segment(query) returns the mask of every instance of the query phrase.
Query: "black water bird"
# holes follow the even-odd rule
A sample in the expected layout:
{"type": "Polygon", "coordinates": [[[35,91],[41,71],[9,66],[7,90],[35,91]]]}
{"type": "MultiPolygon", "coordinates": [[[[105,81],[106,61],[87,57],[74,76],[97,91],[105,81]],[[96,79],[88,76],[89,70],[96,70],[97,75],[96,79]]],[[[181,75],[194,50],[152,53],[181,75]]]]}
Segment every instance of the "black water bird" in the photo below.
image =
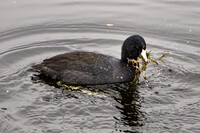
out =
{"type": "Polygon", "coordinates": [[[107,84],[116,83],[129,82],[133,80],[135,76],[135,69],[132,65],[127,59],[133,59],[137,60],[137,58],[141,55],[145,61],[147,61],[146,50],[146,45],[145,41],[140,35],[134,35],[127,38],[124,42],[122,46],[121,59],[116,58],[109,55],[104,55],[99,53],[89,52],[74,52],[62,54],[53,57],[49,59],[45,59],[41,64],[34,65],[32,67],[40,72],[40,73],[52,78],[53,79],[58,80],[65,83],[81,85],[86,85],[107,84]]]}

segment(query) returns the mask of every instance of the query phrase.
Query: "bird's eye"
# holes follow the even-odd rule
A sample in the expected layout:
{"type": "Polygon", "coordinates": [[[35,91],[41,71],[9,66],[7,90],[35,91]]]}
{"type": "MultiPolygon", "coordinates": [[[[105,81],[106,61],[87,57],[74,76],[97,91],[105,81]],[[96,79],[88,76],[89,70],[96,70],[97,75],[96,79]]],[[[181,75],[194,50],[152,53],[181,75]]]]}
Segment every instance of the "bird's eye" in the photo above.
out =
{"type": "Polygon", "coordinates": [[[136,49],[139,50],[139,46],[136,46],[136,49]]]}
{"type": "Polygon", "coordinates": [[[142,49],[146,50],[146,46],[144,44],[142,48],[142,49]]]}

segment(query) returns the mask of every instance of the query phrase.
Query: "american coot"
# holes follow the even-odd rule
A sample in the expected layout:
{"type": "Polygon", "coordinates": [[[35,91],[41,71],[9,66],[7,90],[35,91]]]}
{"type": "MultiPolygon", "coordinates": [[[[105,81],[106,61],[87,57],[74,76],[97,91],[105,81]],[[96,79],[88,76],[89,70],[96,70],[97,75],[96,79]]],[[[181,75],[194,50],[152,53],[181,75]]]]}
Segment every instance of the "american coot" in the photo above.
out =
{"type": "Polygon", "coordinates": [[[137,35],[133,35],[126,39],[123,44],[121,54],[121,59],[116,58],[108,55],[104,55],[99,53],[87,52],[74,52],[62,54],[53,57],[49,59],[46,59],[40,64],[32,66],[35,69],[40,71],[40,73],[65,83],[82,85],[101,84],[119,83],[124,82],[129,82],[133,80],[135,76],[135,69],[132,64],[128,62],[128,59],[137,59],[141,55],[147,62],[146,51],[146,45],[145,41],[141,36],[137,35]]]}

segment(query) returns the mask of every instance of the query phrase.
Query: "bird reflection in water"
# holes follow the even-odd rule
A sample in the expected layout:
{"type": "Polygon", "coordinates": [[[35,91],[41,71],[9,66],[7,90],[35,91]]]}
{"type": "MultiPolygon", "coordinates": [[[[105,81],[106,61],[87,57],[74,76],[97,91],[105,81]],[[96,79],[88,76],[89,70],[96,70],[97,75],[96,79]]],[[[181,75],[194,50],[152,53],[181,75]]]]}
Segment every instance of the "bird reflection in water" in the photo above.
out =
{"type": "MultiPolygon", "coordinates": [[[[116,104],[115,106],[119,111],[121,115],[119,116],[113,115],[113,116],[116,121],[116,125],[120,126],[121,125],[131,128],[132,130],[127,132],[137,131],[135,130],[139,127],[142,127],[144,124],[145,116],[144,112],[141,111],[141,108],[142,98],[138,90],[139,89],[137,83],[126,83],[122,84],[114,84],[106,85],[86,86],[82,86],[81,88],[74,90],[71,87],[72,91],[79,91],[84,88],[85,89],[83,90],[88,89],[88,91],[92,92],[94,91],[99,93],[102,92],[108,96],[114,99],[115,102],[116,100],[116,104]]],[[[57,88],[69,89],[70,87],[69,85],[69,88],[65,88],[61,86],[59,87],[57,83],[57,81],[55,81],[49,78],[45,78],[47,77],[43,75],[36,75],[32,77],[32,80],[36,82],[34,83],[43,82],[50,85],[50,86],[54,86],[57,88]]],[[[120,129],[121,131],[120,127],[116,127],[116,130],[120,129]]],[[[96,93],[92,93],[90,93],[95,95],[93,96],[97,96],[96,93]]]]}
{"type": "Polygon", "coordinates": [[[114,98],[118,104],[116,107],[119,111],[121,114],[120,118],[113,117],[117,120],[117,121],[119,125],[121,125],[128,126],[133,128],[140,127],[144,125],[143,123],[145,118],[144,112],[141,111],[141,108],[142,98],[139,93],[138,88],[139,87],[135,84],[128,83],[126,84],[120,88],[118,88],[119,95],[116,97],[114,97],[114,98]]]}

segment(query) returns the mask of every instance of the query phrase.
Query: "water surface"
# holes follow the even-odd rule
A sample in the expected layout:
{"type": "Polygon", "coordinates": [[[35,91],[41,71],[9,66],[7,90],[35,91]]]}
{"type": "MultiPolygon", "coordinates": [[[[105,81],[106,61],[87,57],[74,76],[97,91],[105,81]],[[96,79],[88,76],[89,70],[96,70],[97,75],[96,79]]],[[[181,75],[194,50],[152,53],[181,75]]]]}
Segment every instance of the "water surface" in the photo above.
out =
{"type": "Polygon", "coordinates": [[[97,132],[101,133],[120,132],[196,132],[200,132],[200,124],[199,120],[200,116],[200,53],[200,27],[200,2],[197,0],[181,0],[177,1],[165,0],[142,0],[139,2],[129,1],[100,1],[80,0],[66,1],[62,0],[58,1],[51,0],[45,1],[33,0],[35,1],[15,0],[13,1],[2,1],[0,5],[1,12],[0,27],[0,132],[6,133],[15,132],[39,133],[40,132],[56,133],[65,132],[79,132],[90,133],[97,132]],[[150,64],[146,72],[148,80],[140,79],[140,83],[136,86],[128,84],[118,84],[91,86],[83,86],[77,90],[58,87],[39,79],[34,78],[36,73],[30,66],[39,63],[44,59],[62,53],[76,51],[88,51],[97,52],[114,56],[120,58],[121,46],[125,38],[134,34],[138,34],[144,37],[147,43],[147,50],[152,52],[153,58],[158,58],[164,53],[170,53],[168,57],[164,59],[166,64],[160,63],[160,65],[150,64]],[[88,93],[88,91],[93,92],[97,92],[98,95],[88,93]]]}

